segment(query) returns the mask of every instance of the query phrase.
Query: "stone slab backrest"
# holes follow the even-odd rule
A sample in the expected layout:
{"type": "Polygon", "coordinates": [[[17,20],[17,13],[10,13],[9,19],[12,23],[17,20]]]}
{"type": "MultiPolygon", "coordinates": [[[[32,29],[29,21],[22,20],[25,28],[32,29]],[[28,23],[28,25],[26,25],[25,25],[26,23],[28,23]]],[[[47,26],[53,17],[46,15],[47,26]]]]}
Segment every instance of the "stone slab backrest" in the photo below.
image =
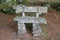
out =
{"type": "Polygon", "coordinates": [[[36,12],[36,17],[39,17],[39,14],[46,13],[47,13],[48,7],[36,6],[23,6],[25,7],[21,6],[15,6],[17,7],[13,8],[17,10],[15,11],[17,14],[22,12],[22,17],[25,17],[25,12],[36,12]]]}

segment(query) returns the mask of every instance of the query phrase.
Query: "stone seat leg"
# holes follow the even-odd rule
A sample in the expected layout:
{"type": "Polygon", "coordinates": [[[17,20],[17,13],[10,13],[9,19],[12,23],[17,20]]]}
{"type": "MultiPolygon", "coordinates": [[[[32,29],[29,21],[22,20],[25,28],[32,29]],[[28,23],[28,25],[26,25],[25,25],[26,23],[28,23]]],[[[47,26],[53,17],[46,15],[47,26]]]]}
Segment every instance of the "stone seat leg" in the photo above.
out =
{"type": "Polygon", "coordinates": [[[42,31],[40,25],[36,23],[33,23],[33,36],[39,36],[40,35],[42,31]]]}
{"type": "Polygon", "coordinates": [[[24,23],[18,23],[18,36],[24,36],[26,34],[26,30],[25,25],[24,23]]]}

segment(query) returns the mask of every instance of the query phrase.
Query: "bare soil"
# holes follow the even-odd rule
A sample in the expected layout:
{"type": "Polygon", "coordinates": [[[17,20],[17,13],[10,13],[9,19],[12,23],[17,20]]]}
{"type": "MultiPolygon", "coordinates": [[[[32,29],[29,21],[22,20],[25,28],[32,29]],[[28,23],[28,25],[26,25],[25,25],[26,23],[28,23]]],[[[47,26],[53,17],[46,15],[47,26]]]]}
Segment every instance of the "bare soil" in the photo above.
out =
{"type": "MultiPolygon", "coordinates": [[[[17,34],[16,35],[17,29],[17,22],[13,21],[13,18],[17,15],[7,15],[1,12],[0,13],[0,40],[21,40],[20,38],[17,38],[16,36],[17,34]]],[[[60,40],[60,12],[58,12],[54,10],[51,9],[47,12],[49,13],[44,14],[43,18],[44,17],[45,17],[48,23],[46,28],[45,26],[45,28],[46,32],[47,31],[50,38],[50,40],[60,40]]],[[[23,39],[22,37],[22,40],[26,40],[30,40],[25,38],[25,36],[23,39]]],[[[40,40],[42,39],[38,39],[36,40],[40,40]]],[[[32,38],[31,40],[33,40],[32,38]]],[[[29,36],[29,35],[28,34],[28,36],[29,36]]]]}

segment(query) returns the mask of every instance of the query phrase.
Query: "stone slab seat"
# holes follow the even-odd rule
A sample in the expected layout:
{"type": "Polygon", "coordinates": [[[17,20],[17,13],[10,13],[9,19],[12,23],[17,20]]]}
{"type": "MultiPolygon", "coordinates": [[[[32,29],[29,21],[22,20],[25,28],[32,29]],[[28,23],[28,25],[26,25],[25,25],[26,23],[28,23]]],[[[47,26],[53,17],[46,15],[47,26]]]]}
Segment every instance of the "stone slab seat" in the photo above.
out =
{"type": "Polygon", "coordinates": [[[36,23],[43,24],[47,24],[47,20],[46,22],[45,18],[41,17],[39,18],[26,16],[27,17],[23,17],[17,16],[12,20],[17,21],[19,22],[17,23],[36,23]]]}

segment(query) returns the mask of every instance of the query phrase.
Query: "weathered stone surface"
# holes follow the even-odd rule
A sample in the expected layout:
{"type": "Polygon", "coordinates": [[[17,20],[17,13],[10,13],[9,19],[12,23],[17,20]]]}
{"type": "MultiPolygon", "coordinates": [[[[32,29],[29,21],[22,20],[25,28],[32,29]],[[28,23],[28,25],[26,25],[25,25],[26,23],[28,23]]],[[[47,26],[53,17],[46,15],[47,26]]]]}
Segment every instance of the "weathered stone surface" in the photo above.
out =
{"type": "Polygon", "coordinates": [[[15,12],[17,13],[21,13],[22,11],[22,7],[19,5],[15,6],[13,6],[13,9],[17,9],[16,10],[15,12]]]}
{"type": "MultiPolygon", "coordinates": [[[[12,8],[17,10],[14,12],[18,13],[22,12],[22,17],[16,16],[14,19],[14,21],[18,21],[18,35],[22,35],[26,34],[26,30],[27,31],[24,23],[32,23],[33,25],[33,33],[32,31],[33,36],[39,36],[40,35],[42,31],[40,25],[38,24],[47,24],[46,20],[44,19],[46,18],[40,17],[39,19],[39,14],[43,13],[47,13],[47,9],[49,8],[45,7],[42,7],[38,6],[40,7],[34,6],[20,6],[18,5],[15,7],[12,8]],[[25,16],[25,13],[23,12],[36,12],[36,17],[33,17],[25,16]]],[[[30,25],[30,27],[31,27],[31,26],[30,25]]]]}
{"type": "Polygon", "coordinates": [[[18,24],[18,33],[21,34],[25,34],[26,32],[25,24],[19,23],[18,24]]]}
{"type": "Polygon", "coordinates": [[[12,6],[14,7],[12,8],[17,10],[14,12],[19,13],[24,11],[25,12],[36,12],[43,13],[47,13],[48,7],[36,6],[28,6],[19,5],[15,6],[12,6]]]}
{"type": "MultiPolygon", "coordinates": [[[[36,23],[33,23],[33,33],[32,31],[33,36],[39,36],[40,35],[42,31],[40,25],[36,23]]],[[[18,23],[18,35],[23,35],[27,33],[25,24],[23,23],[18,23]]]]}
{"type": "Polygon", "coordinates": [[[16,16],[18,17],[14,18],[14,21],[18,21],[18,33],[19,35],[26,34],[26,30],[24,22],[25,23],[33,23],[33,34],[32,32],[33,36],[39,36],[41,34],[41,30],[42,31],[40,26],[39,23],[42,24],[47,24],[46,20],[43,18],[30,17],[25,16],[27,17],[22,17],[16,16]]]}
{"type": "Polygon", "coordinates": [[[26,7],[24,7],[24,12],[37,12],[37,7],[35,6],[36,7],[30,6],[31,7],[28,6],[26,7]]]}
{"type": "Polygon", "coordinates": [[[42,31],[40,25],[35,23],[34,25],[33,23],[33,36],[39,36],[40,35],[42,31]]]}
{"type": "Polygon", "coordinates": [[[47,13],[48,9],[48,7],[39,7],[38,12],[41,13],[47,13]]]}
{"type": "Polygon", "coordinates": [[[27,17],[22,17],[16,16],[14,19],[14,21],[18,21],[18,23],[38,23],[43,24],[47,24],[46,20],[44,19],[46,18],[41,17],[39,18],[26,16],[27,17]]]}

